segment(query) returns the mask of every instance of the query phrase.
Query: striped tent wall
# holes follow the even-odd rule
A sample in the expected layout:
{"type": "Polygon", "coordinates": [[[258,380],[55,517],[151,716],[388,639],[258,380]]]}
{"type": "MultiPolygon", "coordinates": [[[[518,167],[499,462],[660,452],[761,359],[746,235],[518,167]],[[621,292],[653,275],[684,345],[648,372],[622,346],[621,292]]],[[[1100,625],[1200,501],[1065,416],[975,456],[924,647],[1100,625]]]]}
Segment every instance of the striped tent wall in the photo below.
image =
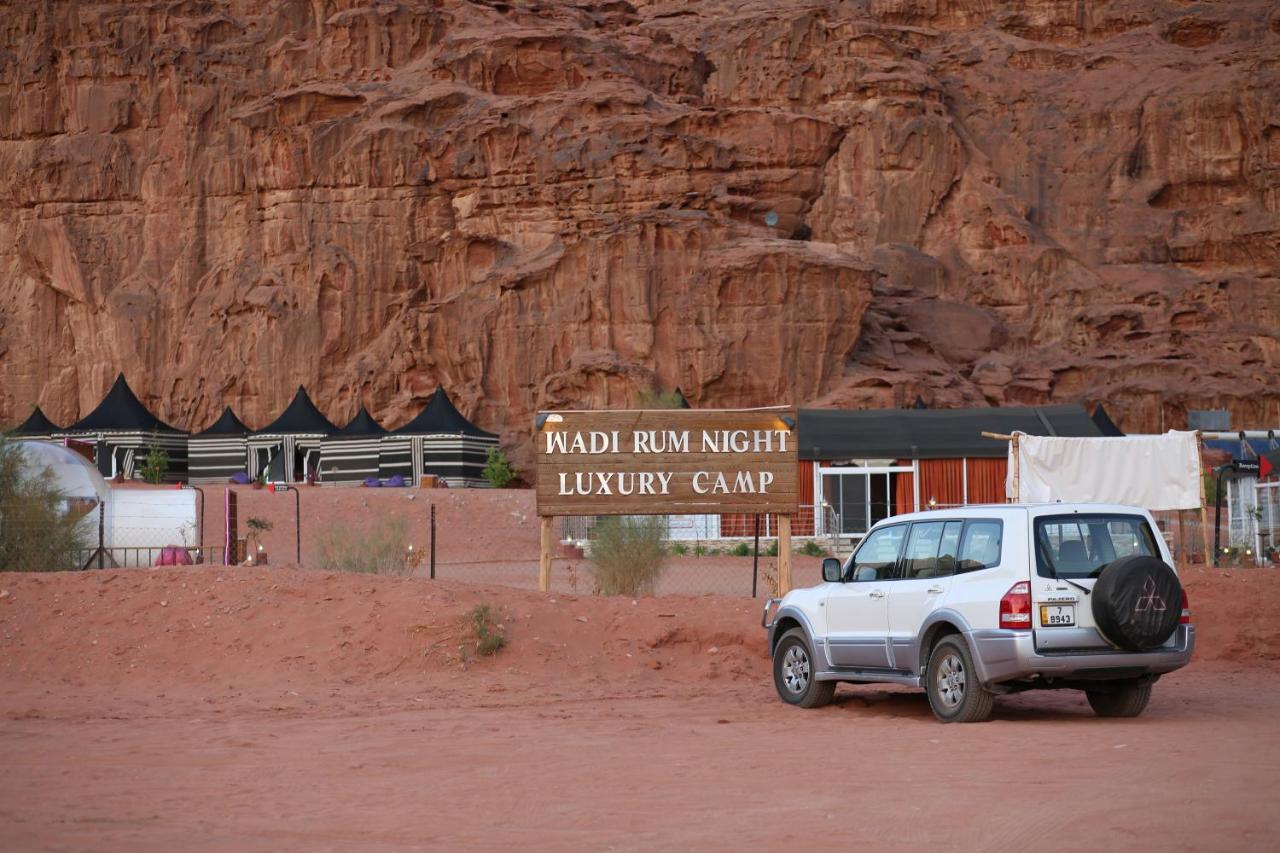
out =
{"type": "Polygon", "coordinates": [[[422,470],[422,436],[383,436],[379,441],[379,455],[377,475],[381,478],[387,478],[398,475],[414,486],[420,482],[422,470]]]}
{"type": "Polygon", "coordinates": [[[302,454],[302,462],[307,467],[313,468],[318,465],[323,436],[319,434],[309,435],[254,435],[247,440],[249,473],[250,478],[257,478],[274,461],[283,472],[282,481],[291,483],[305,480],[305,466],[300,477],[296,474],[294,462],[298,453],[302,454]]]}
{"type": "Polygon", "coordinates": [[[321,445],[319,468],[321,482],[327,484],[341,483],[358,484],[370,477],[380,477],[382,437],[363,438],[334,438],[324,440],[321,445]]]}
{"type": "Polygon", "coordinates": [[[186,482],[188,478],[189,452],[187,434],[156,433],[137,431],[104,431],[100,432],[60,432],[55,437],[94,445],[98,467],[104,476],[111,477],[113,472],[127,479],[141,478],[141,468],[153,443],[168,454],[168,468],[162,481],[170,483],[186,482]]]}
{"type": "Polygon", "coordinates": [[[452,487],[485,487],[489,485],[483,476],[489,450],[498,447],[498,438],[484,438],[475,436],[453,434],[449,435],[427,435],[421,437],[423,443],[422,462],[422,473],[438,476],[452,487]]]}
{"type": "Polygon", "coordinates": [[[189,471],[191,483],[204,483],[225,482],[238,472],[248,472],[247,452],[248,442],[244,436],[221,436],[199,437],[192,436],[189,441],[189,471]]]}

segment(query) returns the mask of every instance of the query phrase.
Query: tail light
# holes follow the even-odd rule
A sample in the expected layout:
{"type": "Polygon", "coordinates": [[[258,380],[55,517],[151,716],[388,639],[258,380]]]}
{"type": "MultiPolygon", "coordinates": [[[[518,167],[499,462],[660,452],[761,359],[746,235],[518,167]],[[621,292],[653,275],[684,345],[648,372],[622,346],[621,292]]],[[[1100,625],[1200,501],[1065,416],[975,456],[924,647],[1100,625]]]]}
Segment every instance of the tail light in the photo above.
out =
{"type": "Polygon", "coordinates": [[[1182,592],[1181,603],[1181,612],[1179,624],[1186,625],[1191,624],[1191,613],[1188,596],[1184,588],[1182,592]]]}
{"type": "Polygon", "coordinates": [[[1031,629],[1031,608],[1030,583],[1025,580],[1014,585],[1002,598],[999,605],[999,628],[1018,629],[1031,629]]]}

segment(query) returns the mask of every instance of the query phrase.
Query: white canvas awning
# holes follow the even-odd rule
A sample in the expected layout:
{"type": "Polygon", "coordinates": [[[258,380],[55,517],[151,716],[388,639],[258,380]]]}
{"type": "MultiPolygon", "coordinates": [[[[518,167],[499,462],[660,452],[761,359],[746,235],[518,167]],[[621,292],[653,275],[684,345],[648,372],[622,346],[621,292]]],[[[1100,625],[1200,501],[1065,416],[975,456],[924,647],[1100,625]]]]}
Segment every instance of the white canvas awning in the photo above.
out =
{"type": "Polygon", "coordinates": [[[1086,438],[1069,438],[1016,434],[1016,441],[1010,441],[1006,494],[1017,502],[1077,502],[1126,504],[1153,510],[1199,509],[1201,505],[1200,456],[1196,432],[1171,431],[1163,435],[1086,438]]]}

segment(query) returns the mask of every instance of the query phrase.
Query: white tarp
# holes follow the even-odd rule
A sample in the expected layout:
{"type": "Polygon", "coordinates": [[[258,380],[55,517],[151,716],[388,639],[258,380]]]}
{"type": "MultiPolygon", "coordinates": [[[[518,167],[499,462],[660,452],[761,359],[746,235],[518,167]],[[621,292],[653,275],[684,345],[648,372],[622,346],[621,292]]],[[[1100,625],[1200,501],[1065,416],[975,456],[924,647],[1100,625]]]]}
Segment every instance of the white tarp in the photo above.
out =
{"type": "Polygon", "coordinates": [[[1201,505],[1199,446],[1195,432],[1170,431],[1166,435],[1086,438],[1034,436],[1018,433],[1016,442],[1010,442],[1006,495],[1020,502],[1081,502],[1127,504],[1155,510],[1198,509],[1201,505]],[[1016,494],[1014,479],[1015,470],[1019,473],[1016,494]]]}

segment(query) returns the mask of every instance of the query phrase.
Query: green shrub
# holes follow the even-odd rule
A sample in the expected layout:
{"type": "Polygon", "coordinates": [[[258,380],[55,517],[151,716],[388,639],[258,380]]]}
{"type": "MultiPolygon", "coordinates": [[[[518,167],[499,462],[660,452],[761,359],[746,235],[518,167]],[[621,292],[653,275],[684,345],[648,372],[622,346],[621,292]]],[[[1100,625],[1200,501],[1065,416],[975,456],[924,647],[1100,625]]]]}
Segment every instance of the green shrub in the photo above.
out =
{"type": "Polygon", "coordinates": [[[159,484],[163,482],[165,476],[169,469],[169,460],[168,453],[160,447],[153,436],[146,455],[140,468],[140,473],[144,481],[151,484],[159,484]]]}
{"type": "Polygon", "coordinates": [[[400,517],[381,518],[370,525],[348,526],[340,523],[332,524],[320,537],[320,567],[327,570],[397,576],[410,574],[407,527],[407,521],[400,517]]]}
{"type": "Polygon", "coordinates": [[[472,629],[476,640],[475,651],[479,656],[492,656],[503,647],[505,640],[503,635],[495,631],[491,623],[489,604],[476,605],[471,614],[472,629]]]}
{"type": "Polygon", "coordinates": [[[763,552],[765,556],[777,556],[779,552],[779,544],[777,539],[773,539],[768,545],[763,552]]]}
{"type": "Polygon", "coordinates": [[[674,391],[670,392],[664,392],[654,389],[643,389],[636,393],[636,408],[645,409],[678,409],[683,408],[683,399],[680,394],[674,391]]]}
{"type": "Polygon", "coordinates": [[[693,555],[697,557],[701,557],[708,554],[708,548],[702,544],[698,544],[694,546],[693,555]]]}
{"type": "Polygon", "coordinates": [[[689,554],[689,546],[683,543],[677,543],[671,546],[671,553],[678,556],[684,556],[689,554]]]}
{"type": "Polygon", "coordinates": [[[815,557],[821,557],[826,555],[826,551],[813,540],[807,540],[799,550],[798,553],[804,556],[815,557]]]}
{"type": "Polygon", "coordinates": [[[729,551],[730,555],[740,557],[751,556],[751,546],[744,542],[739,542],[729,551]]]}
{"type": "Polygon", "coordinates": [[[481,474],[493,488],[505,488],[516,476],[516,472],[502,451],[498,447],[493,447],[488,451],[486,465],[481,474]]]}
{"type": "Polygon", "coordinates": [[[67,497],[55,484],[48,470],[34,472],[27,467],[21,447],[0,436],[0,571],[50,571],[79,569],[87,558],[96,540],[83,510],[78,511],[68,505],[67,497]]]}
{"type": "Polygon", "coordinates": [[[594,527],[591,554],[592,569],[597,593],[607,595],[651,595],[666,566],[667,554],[664,544],[665,520],[660,516],[618,517],[610,516],[598,519],[594,527]]]}

